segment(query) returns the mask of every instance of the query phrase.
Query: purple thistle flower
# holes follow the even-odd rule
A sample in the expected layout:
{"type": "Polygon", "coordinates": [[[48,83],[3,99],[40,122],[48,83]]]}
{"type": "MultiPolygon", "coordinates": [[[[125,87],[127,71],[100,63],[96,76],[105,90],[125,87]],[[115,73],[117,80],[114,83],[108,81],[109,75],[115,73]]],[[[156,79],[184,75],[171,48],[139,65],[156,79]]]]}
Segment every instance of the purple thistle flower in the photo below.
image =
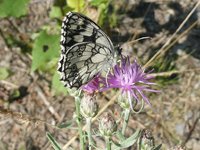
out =
{"type": "Polygon", "coordinates": [[[121,64],[122,65],[115,65],[112,72],[109,73],[107,79],[104,79],[104,82],[108,84],[104,84],[103,91],[107,89],[114,88],[116,88],[121,89],[122,93],[123,96],[124,94],[127,98],[128,96],[129,103],[132,109],[133,109],[132,104],[132,98],[134,98],[137,100],[135,101],[139,101],[139,97],[140,97],[145,100],[148,104],[150,104],[148,98],[145,96],[144,91],[155,92],[159,92],[156,90],[150,89],[149,86],[155,84],[149,81],[149,80],[153,78],[153,77],[148,76],[148,73],[145,73],[144,71],[139,64],[135,60],[133,64],[130,63],[129,57],[122,57],[121,64]]]}
{"type": "Polygon", "coordinates": [[[95,77],[90,81],[86,84],[82,86],[81,87],[82,90],[90,94],[92,94],[97,91],[99,90],[100,86],[100,78],[102,78],[98,75],[95,77]]]}

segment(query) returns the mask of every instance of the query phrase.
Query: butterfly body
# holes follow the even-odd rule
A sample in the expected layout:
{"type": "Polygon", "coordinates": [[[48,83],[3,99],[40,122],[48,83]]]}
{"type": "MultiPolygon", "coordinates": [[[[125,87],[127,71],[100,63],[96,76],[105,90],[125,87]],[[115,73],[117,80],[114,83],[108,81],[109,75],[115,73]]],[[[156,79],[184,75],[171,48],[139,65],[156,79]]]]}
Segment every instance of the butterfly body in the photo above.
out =
{"type": "Polygon", "coordinates": [[[59,63],[58,71],[59,71],[61,75],[61,79],[67,87],[72,88],[80,88],[84,84],[88,82],[96,75],[102,71],[104,71],[113,66],[116,62],[116,52],[114,51],[114,47],[111,41],[107,35],[102,31],[98,25],[88,18],[78,13],[70,12],[69,11],[63,20],[61,32],[61,55],[59,63]]]}

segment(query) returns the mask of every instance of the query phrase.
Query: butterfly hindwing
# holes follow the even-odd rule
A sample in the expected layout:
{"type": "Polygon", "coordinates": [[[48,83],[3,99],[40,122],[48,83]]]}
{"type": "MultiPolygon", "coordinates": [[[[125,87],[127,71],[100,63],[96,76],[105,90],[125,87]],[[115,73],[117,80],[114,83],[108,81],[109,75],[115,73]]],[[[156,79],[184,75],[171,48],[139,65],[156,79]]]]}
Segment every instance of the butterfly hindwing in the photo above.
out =
{"type": "Polygon", "coordinates": [[[61,54],[61,57],[58,70],[61,74],[61,81],[63,81],[66,86],[71,87],[79,87],[84,84],[91,80],[91,79],[101,71],[105,69],[114,63],[112,58],[112,54],[108,48],[101,45],[92,43],[85,42],[83,43],[79,43],[73,46],[65,53],[61,54]]]}

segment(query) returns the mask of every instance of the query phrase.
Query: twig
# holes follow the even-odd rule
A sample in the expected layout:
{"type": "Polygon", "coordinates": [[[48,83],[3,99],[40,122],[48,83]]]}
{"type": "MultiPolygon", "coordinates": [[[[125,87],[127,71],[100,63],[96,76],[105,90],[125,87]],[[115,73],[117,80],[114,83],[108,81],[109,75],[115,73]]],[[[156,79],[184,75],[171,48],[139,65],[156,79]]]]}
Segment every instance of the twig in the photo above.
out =
{"type": "Polygon", "coordinates": [[[46,97],[39,86],[36,86],[35,88],[39,96],[43,101],[44,103],[47,107],[50,113],[52,113],[57,120],[60,121],[61,119],[61,118],[57,112],[55,110],[50,104],[46,98],[46,97]]]}
{"type": "Polygon", "coordinates": [[[16,32],[21,33],[23,32],[18,28],[18,27],[11,19],[7,18],[6,19],[15,30],[16,32]]]}
{"type": "Polygon", "coordinates": [[[187,143],[191,136],[200,118],[199,116],[194,122],[191,128],[190,129],[189,133],[188,133],[186,138],[181,145],[183,146],[181,147],[184,147],[186,143],[187,143]]]}
{"type": "Polygon", "coordinates": [[[1,106],[0,108],[0,115],[6,116],[6,118],[10,117],[11,118],[18,119],[16,120],[22,121],[26,123],[30,123],[30,122],[36,125],[38,124],[42,124],[40,123],[44,124],[45,123],[46,125],[46,122],[42,120],[35,118],[28,116],[30,115],[23,114],[19,112],[15,112],[11,110],[2,108],[1,106]]]}
{"type": "Polygon", "coordinates": [[[130,42],[126,42],[126,44],[133,44],[139,41],[147,39],[153,39],[150,37],[142,37],[134,40],[128,41],[130,42]]]}
{"type": "Polygon", "coordinates": [[[167,76],[171,76],[173,74],[180,74],[188,72],[200,71],[200,68],[195,68],[193,69],[183,70],[181,71],[177,70],[165,72],[155,73],[149,74],[149,76],[154,77],[161,77],[164,76],[162,77],[167,76]]]}
{"type": "Polygon", "coordinates": [[[166,46],[166,49],[165,47],[161,53],[158,57],[162,55],[161,54],[163,54],[167,51],[180,39],[184,36],[193,28],[198,24],[198,21],[194,21],[196,22],[192,23],[192,25],[191,25],[183,32],[178,36],[177,36],[176,40],[175,38],[174,40],[170,45],[166,46]]]}
{"type": "Polygon", "coordinates": [[[5,80],[1,80],[0,83],[4,84],[11,87],[12,88],[19,88],[19,86],[5,80]]]}
{"type": "Polygon", "coordinates": [[[0,107],[0,116],[4,116],[7,118],[5,119],[11,118],[15,119],[19,121],[21,121],[27,124],[29,124],[30,123],[35,125],[33,126],[37,126],[41,124],[41,125],[45,125],[44,124],[52,128],[60,129],[61,130],[65,130],[64,128],[60,128],[54,125],[50,124],[44,120],[38,119],[40,118],[30,117],[29,115],[21,113],[22,112],[17,112],[7,109],[2,108],[4,107],[0,107]]]}
{"type": "Polygon", "coordinates": [[[199,6],[200,2],[199,0],[197,3],[190,12],[178,28],[173,34],[161,48],[150,60],[146,63],[144,67],[146,67],[150,65],[154,60],[155,59],[160,55],[160,54],[166,52],[164,50],[167,46],[177,34],[182,28],[185,24],[187,21],[191,16],[197,8],[199,6]]]}
{"type": "Polygon", "coordinates": [[[3,39],[5,44],[7,48],[9,47],[9,43],[4,34],[2,30],[1,29],[0,27],[0,34],[2,38],[3,39]]]}

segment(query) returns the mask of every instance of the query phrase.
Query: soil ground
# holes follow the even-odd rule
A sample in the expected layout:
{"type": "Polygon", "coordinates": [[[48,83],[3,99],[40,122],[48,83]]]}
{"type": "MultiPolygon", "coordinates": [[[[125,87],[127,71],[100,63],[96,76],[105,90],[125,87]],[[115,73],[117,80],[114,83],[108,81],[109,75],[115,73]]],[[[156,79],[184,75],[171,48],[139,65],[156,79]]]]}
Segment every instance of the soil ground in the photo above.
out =
{"type": "MultiPolygon", "coordinates": [[[[43,150],[52,149],[51,145],[46,137],[46,131],[52,133],[57,140],[62,145],[66,144],[77,132],[76,130],[66,129],[58,129],[53,126],[54,125],[71,120],[75,109],[73,97],[60,95],[56,96],[51,90],[51,76],[47,73],[43,73],[39,72],[31,73],[30,69],[31,63],[31,59],[30,54],[23,53],[18,45],[12,47],[8,46],[1,33],[0,40],[0,66],[9,68],[13,74],[9,78],[0,82],[0,109],[7,109],[12,111],[0,116],[0,150],[17,150],[21,149],[34,150],[43,150]],[[14,99],[11,98],[16,88],[22,92],[21,96],[14,99]],[[33,122],[34,118],[40,119],[48,123],[38,122],[33,122]],[[34,117],[29,122],[30,117],[34,117]]],[[[193,14],[182,29],[177,35],[179,35],[185,31],[195,22],[197,24],[182,37],[161,57],[179,72],[170,76],[165,74],[158,80],[164,82],[157,87],[161,92],[150,96],[150,101],[152,106],[145,105],[145,111],[137,115],[132,115],[128,127],[128,131],[132,131],[137,128],[146,128],[152,131],[156,144],[163,143],[163,149],[168,149],[182,144],[187,150],[200,150],[200,144],[200,77],[199,73],[200,63],[200,6],[193,14]]],[[[115,1],[114,4],[120,8],[117,14],[120,20],[116,28],[110,29],[109,35],[115,44],[121,44],[123,49],[123,53],[132,56],[138,60],[143,64],[153,56],[157,50],[161,48],[172,35],[195,5],[197,0],[173,0],[165,1],[147,0],[139,1],[129,0],[125,2],[115,1]],[[129,42],[141,37],[150,37],[152,38],[131,43],[129,42]]],[[[29,5],[29,12],[28,16],[18,19],[11,18],[0,20],[0,28],[3,33],[15,35],[19,39],[26,40],[33,33],[39,31],[42,25],[53,23],[49,18],[48,13],[52,4],[47,1],[40,1],[32,0],[29,5]]],[[[98,96],[98,101],[101,107],[105,105],[116,93],[109,92],[98,96]]],[[[119,106],[115,104],[110,107],[115,114],[119,110],[119,106]]],[[[71,146],[77,149],[78,141],[76,139],[71,146]]],[[[155,73],[159,73],[159,69],[155,69],[155,73]]]]}

